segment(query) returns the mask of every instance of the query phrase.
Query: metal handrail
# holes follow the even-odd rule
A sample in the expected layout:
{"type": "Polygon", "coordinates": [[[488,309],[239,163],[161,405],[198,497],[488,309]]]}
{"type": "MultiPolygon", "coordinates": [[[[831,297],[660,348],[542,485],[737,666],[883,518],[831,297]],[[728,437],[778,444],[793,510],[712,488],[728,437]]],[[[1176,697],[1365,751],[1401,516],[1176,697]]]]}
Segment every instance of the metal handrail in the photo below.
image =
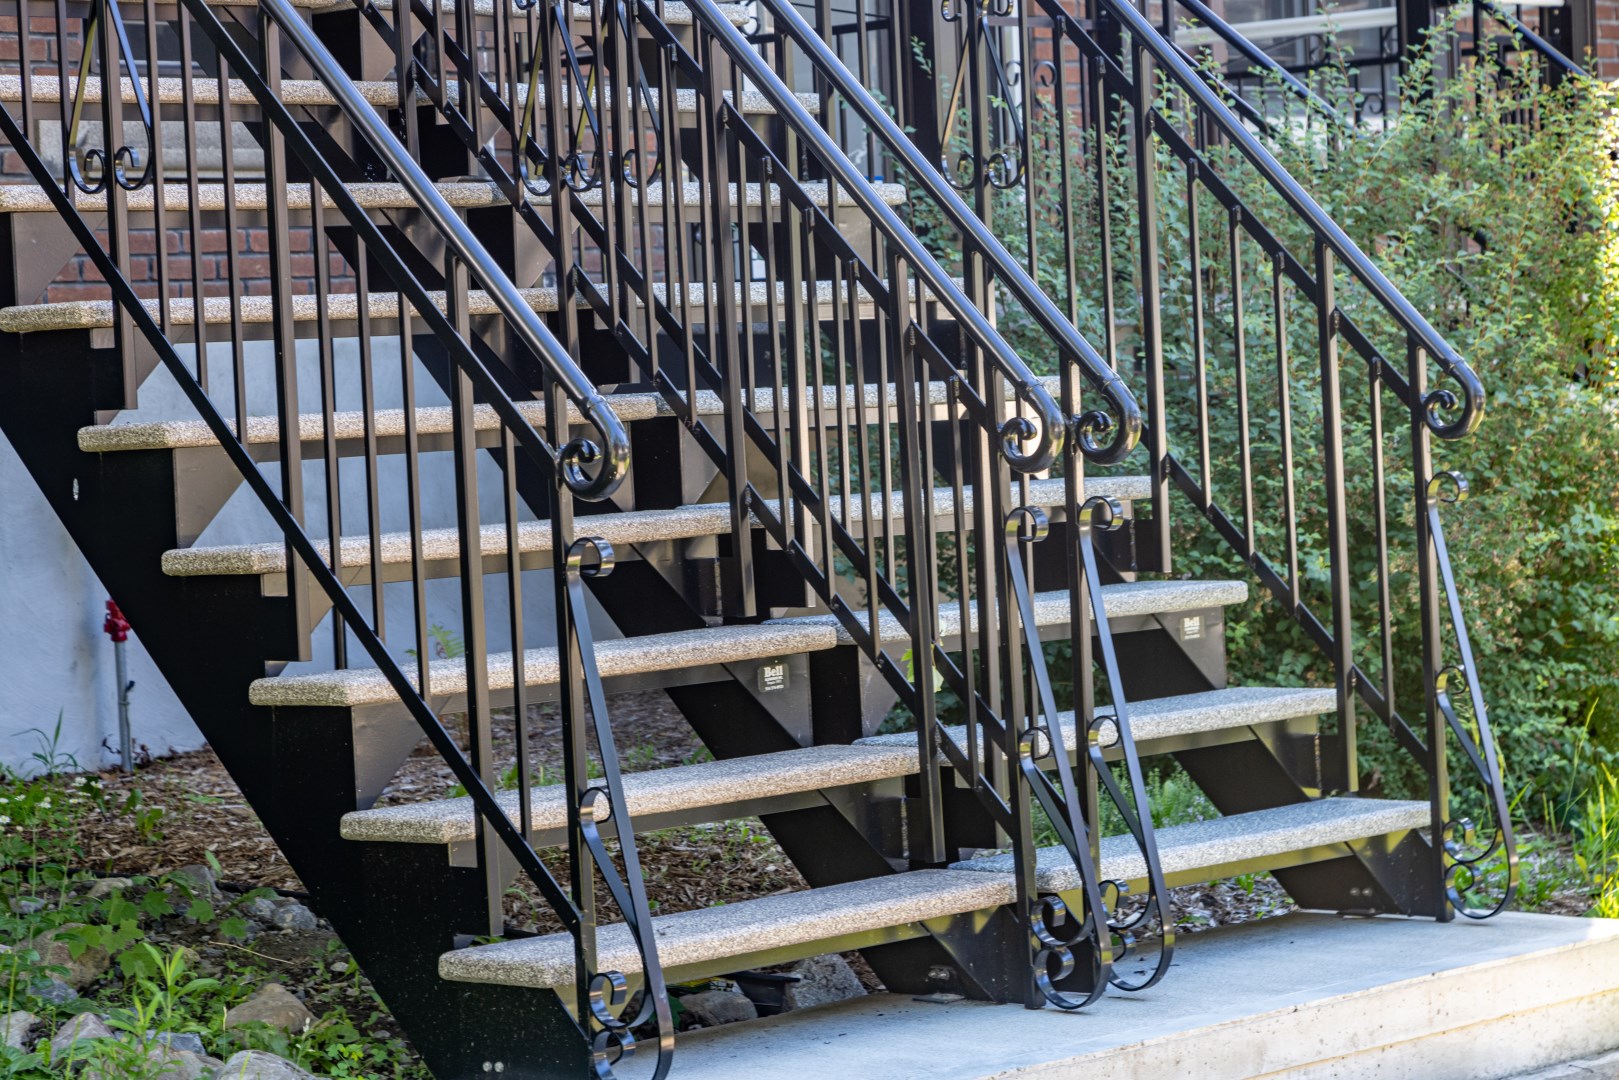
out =
{"type": "MultiPolygon", "coordinates": [[[[1486,393],[1480,377],[1416,309],[1314,198],[1291,176],[1259,138],[1246,127],[1168,41],[1131,4],[1117,0],[1097,0],[1103,9],[1126,27],[1135,41],[1195,102],[1199,109],[1241,153],[1281,198],[1315,233],[1444,373],[1459,384],[1460,395],[1444,387],[1429,392],[1421,402],[1424,424],[1440,439],[1458,439],[1472,434],[1483,420],[1486,393]],[[1447,423],[1442,416],[1460,406],[1460,414],[1447,423]]],[[[1068,26],[1072,19],[1055,0],[1039,0],[1049,15],[1068,26]]]]}
{"type": "MultiPolygon", "coordinates": [[[[260,7],[300,51],[320,81],[327,87],[350,123],[381,158],[457,256],[481,283],[521,340],[547,366],[547,372],[600,435],[600,444],[577,438],[558,451],[558,465],[569,488],[582,499],[599,500],[610,496],[628,472],[630,448],[628,431],[614,410],[521,295],[520,291],[469,228],[360,93],[352,79],[299,15],[289,0],[260,0],[260,7]],[[593,476],[582,467],[600,463],[593,476]]],[[[514,408],[508,422],[522,423],[514,408]]]]}
{"type": "Polygon", "coordinates": [[[1323,98],[1297,77],[1201,0],[1174,0],[1190,12],[1199,22],[1252,65],[1278,79],[1293,96],[1349,131],[1355,130],[1354,125],[1340,114],[1323,98]]]}
{"type": "MultiPolygon", "coordinates": [[[[1475,0],[1475,8],[1484,11],[1503,24],[1519,39],[1530,46],[1544,62],[1550,63],[1562,76],[1589,77],[1589,72],[1531,29],[1496,0],[1475,0]]],[[[1482,40],[1482,34],[1475,18],[1475,40],[1482,40]]]]}
{"type": "MultiPolygon", "coordinates": [[[[777,22],[778,32],[785,32],[848,105],[907,169],[911,183],[931,197],[983,257],[1010,292],[1028,309],[1042,329],[1076,357],[1086,378],[1114,410],[1119,428],[1110,443],[1098,443],[1092,436],[1108,431],[1112,422],[1099,412],[1068,420],[1087,459],[1099,465],[1121,462],[1140,440],[1141,411],[1131,391],[990,230],[944,179],[894,120],[792,6],[779,0],[760,0],[777,22]]],[[[1021,378],[1037,379],[978,309],[965,297],[891,208],[881,201],[828,134],[712,0],[691,0],[689,4],[696,17],[799,137],[812,143],[828,163],[835,163],[839,182],[848,186],[919,270],[926,267],[930,286],[938,290],[939,300],[981,340],[997,342],[1021,378]]],[[[1050,408],[1062,415],[1053,400],[1050,408]]]]}

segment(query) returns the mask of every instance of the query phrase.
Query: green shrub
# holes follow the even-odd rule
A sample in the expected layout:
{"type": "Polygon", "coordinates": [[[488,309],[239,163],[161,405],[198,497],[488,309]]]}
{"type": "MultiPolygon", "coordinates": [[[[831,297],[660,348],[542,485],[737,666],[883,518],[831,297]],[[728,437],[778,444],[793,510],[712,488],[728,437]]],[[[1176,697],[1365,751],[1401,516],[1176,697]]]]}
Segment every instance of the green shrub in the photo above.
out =
{"type": "MultiPolygon", "coordinates": [[[[1461,441],[1434,440],[1434,466],[1465,473],[1474,498],[1442,514],[1509,786],[1530,807],[1583,790],[1595,767],[1619,755],[1619,321],[1619,180],[1611,148],[1619,143],[1613,88],[1588,80],[1545,89],[1532,62],[1473,67],[1441,81],[1419,56],[1388,122],[1351,138],[1324,125],[1282,125],[1268,140],[1276,156],[1480,376],[1489,408],[1480,431],[1461,441]]],[[[1273,304],[1271,263],[1245,238],[1241,286],[1230,275],[1226,212],[1205,193],[1197,201],[1208,367],[1209,465],[1216,497],[1242,529],[1233,300],[1244,300],[1247,395],[1253,439],[1254,530],[1261,553],[1286,577],[1284,474],[1295,479],[1300,593],[1313,612],[1330,621],[1316,310],[1289,285],[1280,317],[1273,304]],[[1279,438],[1283,385],[1294,431],[1290,448],[1279,438]],[[1286,331],[1290,359],[1283,379],[1275,345],[1277,324],[1286,331]]],[[[1130,150],[1122,137],[1097,141],[1073,111],[1060,119],[1047,107],[1028,119],[1034,142],[1031,199],[1019,188],[995,194],[996,231],[1052,296],[1067,304],[1072,255],[1075,324],[1101,350],[1111,336],[1125,378],[1143,396],[1137,206],[1130,150]],[[1110,164],[1105,197],[1111,220],[1111,276],[1104,270],[1095,165],[1098,152],[1110,164]],[[1110,283],[1116,307],[1112,331],[1104,322],[1103,288],[1110,283]],[[1066,144],[1076,180],[1064,190],[1060,168],[1066,144]]],[[[1374,463],[1384,464],[1395,705],[1420,734],[1423,720],[1409,415],[1390,391],[1381,392],[1383,443],[1373,443],[1367,361],[1340,340],[1338,374],[1343,400],[1356,659],[1374,679],[1381,679],[1374,463]]],[[[1194,474],[1199,468],[1187,177],[1184,166],[1160,144],[1156,156],[1167,419],[1173,451],[1194,474]]],[[[1228,612],[1232,679],[1251,683],[1332,682],[1326,656],[1282,606],[1257,587],[1251,602],[1228,612]]],[[[1216,143],[1208,152],[1219,174],[1298,262],[1314,273],[1312,235],[1234,148],[1216,143]]],[[[1175,574],[1253,579],[1249,569],[1185,499],[1176,494],[1175,574]]],[[[1397,793],[1425,793],[1422,767],[1363,709],[1358,743],[1363,787],[1397,793]]],[[[1405,342],[1378,303],[1339,266],[1336,302],[1398,371],[1405,371],[1405,342]]],[[[1000,327],[1038,370],[1054,371],[1049,340],[1004,292],[1000,327]]],[[[961,250],[935,214],[919,203],[910,211],[939,254],[961,250]]],[[[1328,72],[1323,93],[1346,115],[1352,95],[1345,74],[1328,72]]],[[[1166,89],[1159,99],[1174,120],[1191,120],[1188,103],[1166,89]]],[[[1460,756],[1453,763],[1464,807],[1472,807],[1460,756]]],[[[1447,664],[1460,658],[1447,635],[1447,664]]],[[[1431,386],[1446,381],[1430,364],[1431,386]]]]}

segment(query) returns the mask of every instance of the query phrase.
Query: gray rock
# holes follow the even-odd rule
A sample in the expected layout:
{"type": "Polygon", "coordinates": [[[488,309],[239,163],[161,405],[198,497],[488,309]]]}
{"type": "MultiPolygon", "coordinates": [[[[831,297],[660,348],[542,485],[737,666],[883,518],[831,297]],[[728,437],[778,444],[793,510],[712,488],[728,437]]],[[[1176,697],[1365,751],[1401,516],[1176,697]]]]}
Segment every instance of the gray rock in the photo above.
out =
{"type": "Polygon", "coordinates": [[[121,892],[129,892],[133,887],[133,882],[130,878],[116,877],[110,877],[97,880],[88,891],[87,898],[92,901],[97,901],[121,892]]]}
{"type": "Polygon", "coordinates": [[[319,1080],[319,1078],[301,1069],[284,1059],[263,1051],[251,1050],[237,1053],[225,1061],[215,1074],[222,1080],[319,1080]]]}
{"type": "Polygon", "coordinates": [[[192,864],[178,868],[169,875],[171,879],[177,879],[191,891],[193,897],[201,899],[216,899],[219,895],[216,876],[209,866],[202,864],[192,864]]]}
{"type": "Polygon", "coordinates": [[[274,902],[266,897],[259,897],[241,906],[241,911],[244,916],[255,920],[268,926],[273,926],[277,908],[274,902]]]}
{"type": "Polygon", "coordinates": [[[154,1032],[148,1032],[148,1038],[154,1042],[174,1050],[184,1051],[199,1055],[206,1054],[206,1049],[199,1035],[194,1033],[154,1032]]]}
{"type": "Polygon", "coordinates": [[[78,992],[55,974],[47,977],[35,979],[29,987],[28,995],[42,1002],[55,1005],[64,1005],[78,998],[78,992]]]}
{"type": "Polygon", "coordinates": [[[270,921],[276,928],[284,930],[311,931],[317,929],[318,924],[315,916],[308,908],[297,902],[292,902],[276,908],[270,921]]]}
{"type": "Polygon", "coordinates": [[[75,989],[81,989],[100,977],[110,967],[110,957],[106,950],[98,946],[85,947],[75,958],[70,940],[71,931],[83,928],[83,924],[66,924],[34,938],[27,944],[40,954],[42,966],[63,968],[61,979],[75,989]]]}
{"type": "Polygon", "coordinates": [[[822,1005],[864,995],[865,991],[858,977],[843,958],[836,954],[825,954],[800,961],[790,972],[799,977],[799,981],[788,986],[785,991],[786,1007],[792,1009],[822,1005]]]}
{"type": "Polygon", "coordinates": [[[722,990],[709,990],[681,997],[680,1002],[684,1010],[705,1027],[710,1027],[756,1019],[758,1015],[755,1003],[739,992],[722,990]]]}
{"type": "Polygon", "coordinates": [[[221,1075],[218,1071],[223,1065],[218,1059],[185,1050],[171,1049],[154,1043],[144,1050],[144,1068],[134,1059],[142,1052],[132,1046],[108,1060],[88,1064],[81,1076],[81,1080],[128,1080],[132,1068],[141,1070],[140,1075],[160,1076],[165,1080],[206,1080],[221,1075]]]}
{"type": "Polygon", "coordinates": [[[252,1022],[260,1022],[284,1031],[293,1032],[301,1030],[314,1019],[312,1014],[292,993],[278,984],[268,984],[225,1014],[225,1026],[229,1028],[239,1027],[252,1022]]]}
{"type": "Polygon", "coordinates": [[[68,1056],[76,1045],[94,1039],[111,1038],[113,1033],[100,1017],[92,1013],[82,1013],[74,1016],[60,1027],[54,1036],[49,1039],[52,1062],[63,1060],[68,1056]]]}
{"type": "Polygon", "coordinates": [[[13,912],[20,915],[36,914],[45,908],[46,902],[41,899],[29,897],[17,897],[10,900],[9,905],[13,912]]]}
{"type": "Polygon", "coordinates": [[[29,1037],[41,1021],[39,1017],[32,1013],[24,1011],[15,1011],[0,1016],[0,1044],[21,1051],[27,1047],[29,1037]]]}

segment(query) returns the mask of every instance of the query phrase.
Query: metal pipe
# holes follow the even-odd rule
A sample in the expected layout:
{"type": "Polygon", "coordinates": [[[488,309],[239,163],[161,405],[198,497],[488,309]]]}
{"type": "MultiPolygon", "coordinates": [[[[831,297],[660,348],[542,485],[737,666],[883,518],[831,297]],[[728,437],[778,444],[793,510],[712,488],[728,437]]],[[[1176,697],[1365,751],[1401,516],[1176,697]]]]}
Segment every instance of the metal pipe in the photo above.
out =
{"type": "Polygon", "coordinates": [[[134,766],[133,743],[129,708],[130,704],[129,694],[134,684],[128,679],[127,660],[127,641],[131,626],[113,599],[107,599],[106,604],[106,615],[102,630],[110,636],[114,646],[118,712],[121,768],[124,773],[132,773],[134,766]]]}

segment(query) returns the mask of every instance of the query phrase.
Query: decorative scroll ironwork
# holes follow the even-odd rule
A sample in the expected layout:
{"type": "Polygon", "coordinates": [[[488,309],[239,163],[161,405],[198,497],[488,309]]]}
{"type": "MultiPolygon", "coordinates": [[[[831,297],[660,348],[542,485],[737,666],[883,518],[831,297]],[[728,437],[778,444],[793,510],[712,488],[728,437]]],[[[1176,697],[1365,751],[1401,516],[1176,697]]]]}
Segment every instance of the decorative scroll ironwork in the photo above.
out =
{"type": "Polygon", "coordinates": [[[1070,917],[1065,903],[1056,896],[1038,895],[1028,898],[1030,929],[1036,943],[1034,968],[1037,984],[1048,1002],[1066,1010],[1082,1009],[1098,1000],[1114,977],[1115,944],[1080,789],[1070,762],[1059,723],[1051,681],[1040,643],[1031,590],[1023,566],[1023,548],[1047,538],[1050,520],[1041,508],[1025,506],[1014,509],[1005,520],[1006,563],[1020,621],[1028,640],[1028,660],[1040,711],[1020,732],[1018,764],[1025,784],[1050,821],[1079,876],[1086,905],[1078,932],[1064,939],[1054,933],[1070,917]],[[1083,937],[1089,942],[1093,967],[1090,989],[1082,994],[1064,992],[1054,985],[1074,971],[1073,942],[1083,937]],[[1046,769],[1053,768],[1059,779],[1054,783],[1046,769]]]}
{"type": "MultiPolygon", "coordinates": [[[[628,980],[618,971],[588,971],[582,981],[589,1014],[581,1012],[581,1021],[595,1025],[591,1035],[595,1074],[603,1080],[612,1080],[614,1063],[637,1052],[636,1029],[655,1019],[658,1057],[651,1078],[662,1080],[672,1066],[675,1028],[657,949],[635,836],[623,787],[619,759],[594,650],[585,580],[609,575],[615,563],[612,546],[600,537],[585,537],[568,546],[564,567],[566,590],[574,628],[573,647],[584,681],[602,772],[600,783],[584,787],[570,813],[571,821],[623,917],[640,955],[645,987],[635,1016],[626,1018],[620,1010],[626,1003],[628,980]],[[621,877],[601,835],[595,805],[605,799],[610,810],[606,818],[614,824],[624,871],[621,877]]],[[[580,958],[594,956],[594,942],[585,943],[578,952],[580,958]]],[[[584,932],[593,936],[594,928],[587,925],[584,932]]]]}
{"type": "MultiPolygon", "coordinates": [[[[1427,484],[1425,509],[1428,535],[1442,584],[1460,663],[1447,666],[1434,675],[1432,689],[1435,705],[1483,788],[1493,821],[1488,840],[1481,848],[1477,843],[1476,828],[1470,819],[1445,820],[1439,840],[1447,857],[1444,881],[1449,902],[1456,912],[1472,919],[1485,919],[1507,908],[1515,896],[1519,880],[1519,864],[1507,795],[1443,529],[1441,506],[1465,501],[1469,490],[1464,475],[1454,471],[1437,472],[1427,484]],[[1505,877],[1498,900],[1486,907],[1476,907],[1468,896],[1492,883],[1484,867],[1498,861],[1505,863],[1505,877]],[[1476,737],[1460,717],[1452,697],[1452,686],[1459,680],[1471,706],[1476,737]]],[[[1435,756],[1446,754],[1446,744],[1435,736],[1431,750],[1435,756]]]]}
{"type": "Polygon", "coordinates": [[[73,107],[63,149],[73,184],[82,192],[94,195],[106,191],[110,181],[126,191],[136,191],[152,181],[157,165],[155,149],[153,112],[141,79],[135,73],[131,47],[118,0],[94,0],[84,23],[83,46],[73,98],[73,107]],[[127,68],[147,145],[145,166],[140,165],[140,152],[124,144],[110,151],[96,146],[79,151],[80,131],[92,67],[99,50],[104,121],[102,136],[108,147],[123,140],[123,132],[110,130],[121,111],[110,107],[113,95],[121,95],[120,65],[127,68]],[[103,21],[111,23],[112,33],[103,36],[103,21]],[[95,168],[96,176],[92,179],[86,177],[85,168],[95,168]],[[129,170],[140,169],[140,174],[132,179],[129,170]]]}
{"type": "Polygon", "coordinates": [[[1025,119],[1021,103],[1024,60],[1006,60],[997,24],[1012,18],[1017,0],[940,0],[940,18],[946,24],[962,23],[962,36],[955,77],[944,113],[939,141],[942,154],[940,173],[959,191],[971,191],[985,184],[1004,191],[1020,185],[1027,172],[1025,119]],[[981,161],[977,152],[980,131],[996,132],[999,117],[1009,130],[1009,138],[995,140],[981,161]],[[975,57],[980,49],[984,54],[989,86],[977,86],[981,73],[975,57]],[[956,129],[965,111],[974,133],[962,140],[956,129]],[[963,103],[970,84],[972,102],[963,103]],[[966,147],[957,147],[958,140],[972,144],[966,147]]]}
{"type": "MultiPolygon", "coordinates": [[[[1125,991],[1139,991],[1155,985],[1168,971],[1174,948],[1174,921],[1169,905],[1169,894],[1158,853],[1147,787],[1131,728],[1121,669],[1106,608],[1100,592],[1100,576],[1092,528],[1108,533],[1123,525],[1123,506],[1112,496],[1094,496],[1080,507],[1074,541],[1079,548],[1084,569],[1079,591],[1087,597],[1112,701],[1112,715],[1092,715],[1085,743],[1091,766],[1121,817],[1147,868],[1148,890],[1128,914],[1120,911],[1122,904],[1115,902],[1109,928],[1122,944],[1126,955],[1148,929],[1156,935],[1160,944],[1151,973],[1141,980],[1128,979],[1114,971],[1112,984],[1125,991]],[[1130,788],[1129,796],[1123,791],[1103,755],[1102,737],[1108,725],[1113,725],[1115,744],[1120,748],[1130,788]]],[[[1116,885],[1121,896],[1127,892],[1123,884],[1116,885]]]]}

